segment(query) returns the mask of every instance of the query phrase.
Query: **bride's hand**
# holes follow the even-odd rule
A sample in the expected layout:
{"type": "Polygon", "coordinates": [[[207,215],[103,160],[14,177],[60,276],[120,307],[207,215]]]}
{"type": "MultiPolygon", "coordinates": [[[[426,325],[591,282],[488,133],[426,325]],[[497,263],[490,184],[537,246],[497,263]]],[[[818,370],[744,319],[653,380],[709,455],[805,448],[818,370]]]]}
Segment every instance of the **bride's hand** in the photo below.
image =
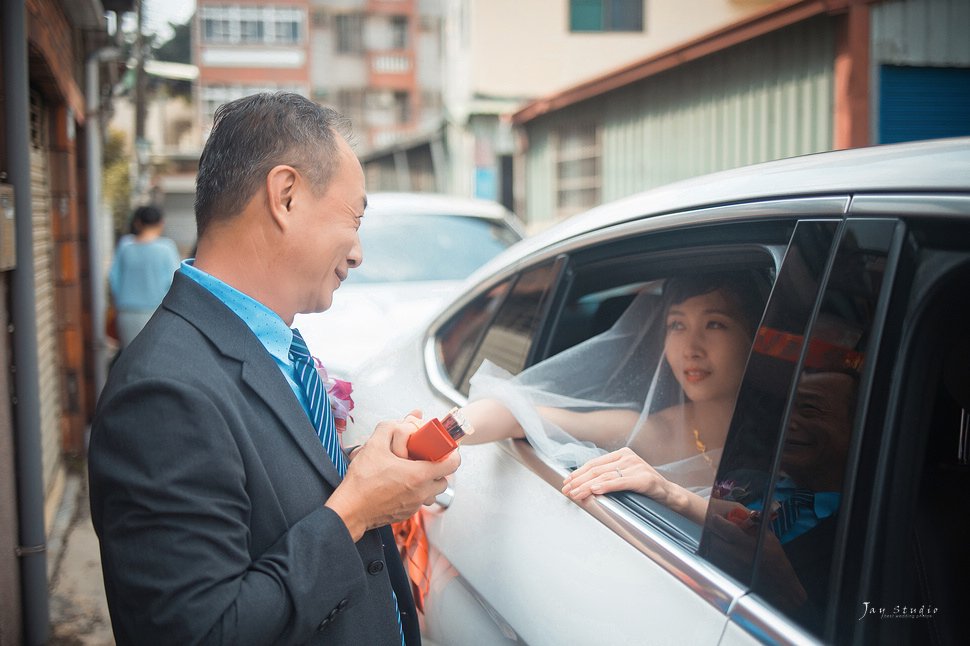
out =
{"type": "Polygon", "coordinates": [[[572,473],[564,480],[563,493],[575,500],[582,500],[594,494],[603,494],[616,491],[634,491],[655,499],[659,502],[666,504],[669,492],[669,482],[652,467],[627,446],[618,450],[593,459],[572,473]]]}

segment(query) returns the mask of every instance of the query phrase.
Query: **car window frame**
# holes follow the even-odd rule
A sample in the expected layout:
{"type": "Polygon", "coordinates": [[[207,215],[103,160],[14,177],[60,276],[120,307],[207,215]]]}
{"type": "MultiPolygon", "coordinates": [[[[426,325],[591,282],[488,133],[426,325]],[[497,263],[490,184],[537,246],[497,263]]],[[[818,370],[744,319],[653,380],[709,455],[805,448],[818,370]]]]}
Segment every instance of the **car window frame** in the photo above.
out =
{"type": "MultiPolygon", "coordinates": [[[[424,352],[426,376],[432,388],[456,405],[464,405],[468,399],[451,386],[435,358],[436,333],[453,316],[482,293],[526,268],[562,254],[571,254],[581,249],[642,235],[675,234],[685,228],[706,228],[711,225],[751,224],[757,222],[781,222],[793,226],[801,220],[843,218],[850,200],[848,195],[824,194],[716,205],[627,221],[572,237],[530,252],[487,278],[450,305],[431,323],[425,336],[424,352]]],[[[729,609],[745,593],[745,588],[656,527],[635,516],[629,509],[609,497],[599,497],[582,506],[584,510],[622,537],[636,549],[664,567],[680,580],[695,581],[694,589],[710,604],[726,615],[729,609]]],[[[556,489],[567,471],[552,463],[523,440],[503,440],[495,444],[556,489]]],[[[557,303],[562,300],[561,286],[555,297],[557,303]]],[[[541,328],[546,331],[547,319],[541,328]]]]}

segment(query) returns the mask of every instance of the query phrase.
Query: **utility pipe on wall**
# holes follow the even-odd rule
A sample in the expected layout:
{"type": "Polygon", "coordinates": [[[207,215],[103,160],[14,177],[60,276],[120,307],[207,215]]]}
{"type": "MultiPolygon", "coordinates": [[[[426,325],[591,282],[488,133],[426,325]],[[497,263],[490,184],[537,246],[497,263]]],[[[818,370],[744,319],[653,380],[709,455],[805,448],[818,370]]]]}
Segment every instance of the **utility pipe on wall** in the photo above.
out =
{"type": "Polygon", "coordinates": [[[106,296],[105,292],[104,253],[102,242],[103,217],[102,200],[102,152],[100,62],[119,59],[121,55],[119,48],[105,47],[92,52],[87,58],[85,67],[86,99],[86,145],[88,164],[87,185],[88,239],[92,324],[92,338],[94,349],[94,385],[95,400],[99,396],[106,379],[107,369],[107,345],[105,331],[106,296]]]}
{"type": "Polygon", "coordinates": [[[38,355],[30,174],[30,141],[28,59],[25,0],[2,0],[2,27],[4,95],[6,117],[4,125],[7,150],[8,176],[15,192],[15,210],[17,266],[12,279],[13,360],[15,365],[14,386],[15,430],[19,529],[19,546],[17,551],[21,566],[22,604],[24,643],[31,645],[46,644],[48,635],[49,611],[42,461],[38,355]]]}

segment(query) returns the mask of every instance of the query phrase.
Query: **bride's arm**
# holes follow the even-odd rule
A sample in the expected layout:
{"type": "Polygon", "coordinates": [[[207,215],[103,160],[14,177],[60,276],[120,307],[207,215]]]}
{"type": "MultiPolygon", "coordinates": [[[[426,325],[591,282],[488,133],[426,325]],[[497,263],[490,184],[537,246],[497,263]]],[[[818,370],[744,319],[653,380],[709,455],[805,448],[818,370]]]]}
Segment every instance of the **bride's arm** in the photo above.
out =
{"type": "Polygon", "coordinates": [[[480,399],[472,402],[462,407],[462,412],[474,430],[473,434],[463,437],[462,444],[480,444],[507,438],[524,438],[524,432],[518,421],[506,407],[497,400],[489,399],[480,399]]]}
{"type": "Polygon", "coordinates": [[[707,510],[708,500],[689,490],[666,479],[631,449],[626,447],[591,460],[572,473],[564,480],[563,493],[576,500],[582,500],[594,494],[603,494],[616,491],[633,491],[649,497],[699,524],[703,523],[707,510]]]}
{"type": "MultiPolygon", "coordinates": [[[[633,411],[620,409],[598,410],[587,412],[580,412],[551,407],[540,407],[536,409],[542,417],[558,426],[578,440],[586,440],[602,445],[616,444],[626,439],[638,418],[638,414],[633,411]]],[[[518,421],[501,402],[491,399],[481,399],[464,406],[462,410],[474,429],[474,433],[463,440],[463,444],[478,444],[508,438],[521,438],[525,436],[522,428],[518,421]]]]}

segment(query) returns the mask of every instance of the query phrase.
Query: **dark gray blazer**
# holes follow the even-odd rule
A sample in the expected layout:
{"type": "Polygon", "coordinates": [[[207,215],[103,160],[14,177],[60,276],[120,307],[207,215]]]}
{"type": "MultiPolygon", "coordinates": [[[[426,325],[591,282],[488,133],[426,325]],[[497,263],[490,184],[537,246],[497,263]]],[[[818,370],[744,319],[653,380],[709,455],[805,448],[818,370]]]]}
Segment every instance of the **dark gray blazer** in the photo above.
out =
{"type": "Polygon", "coordinates": [[[249,328],[215,296],[178,272],[171,289],[154,317],[114,365],[97,407],[89,448],[90,497],[93,523],[101,542],[102,565],[113,629],[119,644],[269,644],[274,643],[401,644],[392,598],[392,581],[401,607],[409,644],[421,643],[412,598],[388,529],[368,531],[355,545],[340,518],[323,504],[340,481],[306,415],[274,361],[249,328]]]}

